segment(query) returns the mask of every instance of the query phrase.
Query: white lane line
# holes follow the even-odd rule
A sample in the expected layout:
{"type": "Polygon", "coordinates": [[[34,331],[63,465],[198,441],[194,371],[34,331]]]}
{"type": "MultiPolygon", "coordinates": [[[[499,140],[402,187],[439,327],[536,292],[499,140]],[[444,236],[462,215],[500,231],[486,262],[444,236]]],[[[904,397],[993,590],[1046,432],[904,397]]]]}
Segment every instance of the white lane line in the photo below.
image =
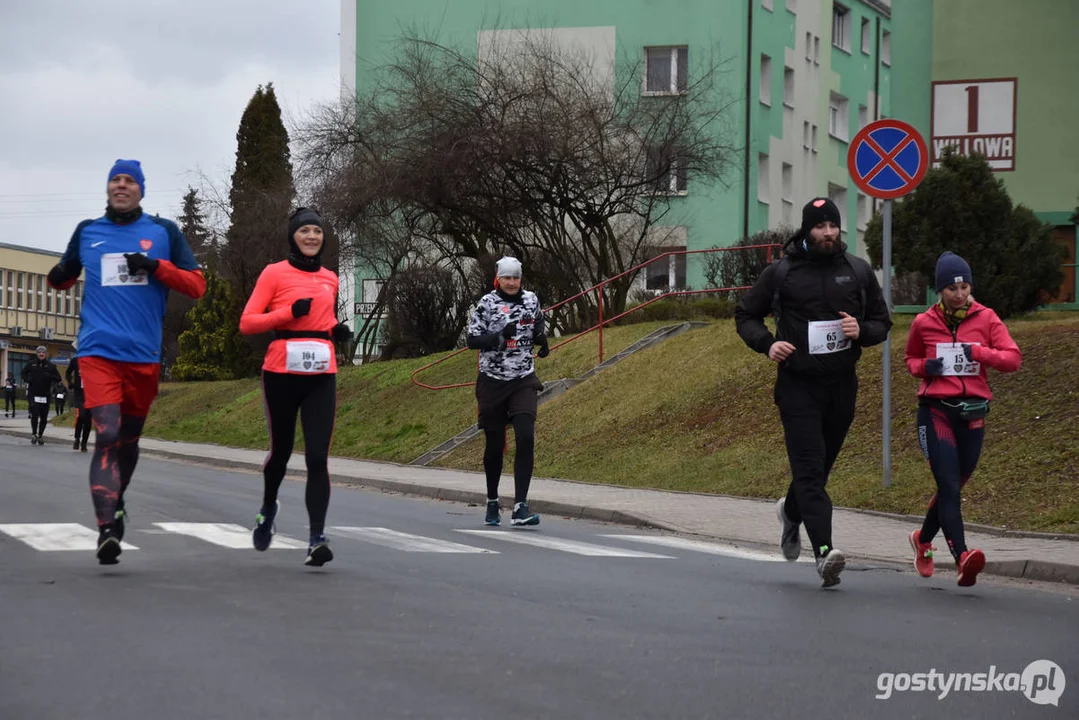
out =
{"type": "MultiPolygon", "coordinates": [[[[92,551],[97,549],[98,531],[75,523],[29,523],[25,524],[0,524],[0,531],[40,551],[92,551]]],[[[137,546],[124,542],[120,544],[124,550],[138,550],[137,546]]]]}
{"type": "MultiPolygon", "coordinates": [[[[722,544],[673,536],[651,535],[633,535],[605,534],[600,536],[630,541],[645,543],[667,547],[751,560],[771,562],[785,562],[784,558],[777,552],[773,554],[763,551],[750,550],[722,544]]],[[[804,556],[801,561],[810,561],[804,556]]]]}
{"type": "Polygon", "coordinates": [[[533,546],[586,556],[601,557],[612,557],[674,559],[670,556],[625,549],[582,542],[548,537],[529,532],[501,531],[460,529],[456,531],[477,536],[503,541],[533,546]]]}
{"type": "MultiPolygon", "coordinates": [[[[168,532],[197,538],[215,545],[233,549],[252,549],[252,541],[251,530],[236,524],[224,523],[203,523],[166,522],[153,524],[168,532]]],[[[300,541],[275,533],[270,549],[306,549],[307,545],[300,541]]]]}
{"type": "Polygon", "coordinates": [[[491,550],[448,541],[400,532],[380,527],[335,526],[331,528],[334,534],[358,539],[382,546],[407,552],[481,554],[498,554],[498,551],[491,550]]]}

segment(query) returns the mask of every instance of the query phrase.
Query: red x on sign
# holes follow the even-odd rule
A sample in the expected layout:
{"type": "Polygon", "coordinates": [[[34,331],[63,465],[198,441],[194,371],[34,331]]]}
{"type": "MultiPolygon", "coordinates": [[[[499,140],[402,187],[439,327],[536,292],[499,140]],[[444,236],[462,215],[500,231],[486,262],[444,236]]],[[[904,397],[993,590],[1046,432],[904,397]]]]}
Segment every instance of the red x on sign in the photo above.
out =
{"type": "Polygon", "coordinates": [[[886,119],[869,124],[856,135],[848,151],[848,169],[852,179],[859,188],[868,195],[882,199],[892,199],[909,193],[922,179],[928,167],[928,149],[920,134],[909,124],[891,119],[886,119]]]}

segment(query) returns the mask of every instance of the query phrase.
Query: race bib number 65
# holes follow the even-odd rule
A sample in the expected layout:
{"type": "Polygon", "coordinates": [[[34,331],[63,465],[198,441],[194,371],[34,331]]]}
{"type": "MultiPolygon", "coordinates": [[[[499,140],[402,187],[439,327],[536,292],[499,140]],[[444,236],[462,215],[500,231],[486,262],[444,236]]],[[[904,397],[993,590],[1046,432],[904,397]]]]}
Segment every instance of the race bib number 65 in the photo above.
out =
{"type": "Polygon", "coordinates": [[[832,321],[809,321],[808,332],[809,354],[828,354],[848,350],[850,346],[850,339],[843,332],[841,319],[832,321]]]}

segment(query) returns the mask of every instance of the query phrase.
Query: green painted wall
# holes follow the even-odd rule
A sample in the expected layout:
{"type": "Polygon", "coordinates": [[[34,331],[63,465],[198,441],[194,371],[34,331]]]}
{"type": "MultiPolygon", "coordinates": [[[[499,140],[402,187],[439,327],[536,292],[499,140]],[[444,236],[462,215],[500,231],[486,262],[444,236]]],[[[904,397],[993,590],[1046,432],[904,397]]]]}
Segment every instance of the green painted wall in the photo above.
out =
{"type": "Polygon", "coordinates": [[[1079,2],[1075,0],[1042,0],[1023,2],[1012,0],[939,0],[934,4],[932,80],[980,79],[1018,77],[1016,132],[1016,170],[1000,173],[1013,200],[1041,213],[1073,212],[1079,195],[1079,84],[1079,43],[1076,39],[1079,28],[1079,2]]]}
{"type": "Polygon", "coordinates": [[[930,133],[930,87],[932,76],[932,54],[926,51],[933,36],[933,0],[902,0],[893,3],[892,24],[892,52],[894,58],[901,58],[901,62],[894,62],[891,71],[891,94],[894,100],[891,117],[910,123],[928,140],[930,133]]]}

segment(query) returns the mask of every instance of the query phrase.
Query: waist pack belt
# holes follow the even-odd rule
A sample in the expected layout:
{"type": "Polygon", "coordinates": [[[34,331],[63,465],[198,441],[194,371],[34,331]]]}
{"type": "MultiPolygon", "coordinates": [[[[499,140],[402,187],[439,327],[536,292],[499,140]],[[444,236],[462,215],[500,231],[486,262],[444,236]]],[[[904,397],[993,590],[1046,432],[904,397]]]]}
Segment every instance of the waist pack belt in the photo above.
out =
{"type": "Polygon", "coordinates": [[[957,412],[960,420],[974,420],[984,418],[989,412],[989,401],[982,398],[958,398],[956,399],[939,400],[940,404],[949,409],[957,412]]]}
{"type": "Polygon", "coordinates": [[[274,339],[316,339],[331,340],[331,333],[326,331],[300,331],[278,330],[274,332],[274,339]]]}

